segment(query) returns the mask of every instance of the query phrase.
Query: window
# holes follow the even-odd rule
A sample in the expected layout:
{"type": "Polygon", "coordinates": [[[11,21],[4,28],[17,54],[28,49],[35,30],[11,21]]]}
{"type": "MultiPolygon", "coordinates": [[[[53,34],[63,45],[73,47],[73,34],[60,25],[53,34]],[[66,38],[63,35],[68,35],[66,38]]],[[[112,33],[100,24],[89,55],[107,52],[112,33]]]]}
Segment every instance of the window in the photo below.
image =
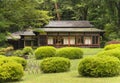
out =
{"type": "Polygon", "coordinates": [[[48,44],[53,44],[53,38],[52,37],[48,37],[48,44]]]}
{"type": "Polygon", "coordinates": [[[61,37],[54,37],[53,42],[55,45],[62,45],[63,43],[63,38],[61,37]]]}
{"type": "Polygon", "coordinates": [[[32,46],[32,41],[28,40],[25,40],[25,46],[32,46]]]}
{"type": "Polygon", "coordinates": [[[84,40],[84,44],[90,45],[91,43],[92,45],[91,41],[91,37],[85,37],[84,40]]]}
{"type": "Polygon", "coordinates": [[[78,37],[76,39],[76,44],[78,45],[82,45],[84,42],[84,37],[82,36],[78,37]]]}
{"type": "Polygon", "coordinates": [[[92,39],[92,44],[98,44],[98,36],[93,36],[92,39]]]}
{"type": "Polygon", "coordinates": [[[63,40],[64,38],[64,44],[69,44],[68,39],[68,37],[64,37],[63,40]]]}
{"type": "Polygon", "coordinates": [[[75,44],[75,37],[70,37],[70,44],[75,44]]]}

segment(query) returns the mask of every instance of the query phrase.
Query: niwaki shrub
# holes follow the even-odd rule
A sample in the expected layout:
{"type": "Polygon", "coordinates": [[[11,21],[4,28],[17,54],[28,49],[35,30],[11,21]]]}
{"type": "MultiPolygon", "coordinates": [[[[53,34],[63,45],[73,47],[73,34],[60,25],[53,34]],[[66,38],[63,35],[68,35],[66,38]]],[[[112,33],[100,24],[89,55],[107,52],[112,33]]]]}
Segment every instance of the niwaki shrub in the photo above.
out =
{"type": "Polygon", "coordinates": [[[56,48],[51,46],[42,46],[44,47],[40,47],[35,50],[35,55],[36,59],[41,59],[49,57],[54,57],[56,52],[56,48]]]}
{"type": "Polygon", "coordinates": [[[7,62],[1,65],[0,66],[0,82],[11,81],[20,80],[22,77],[24,73],[23,68],[21,65],[21,64],[14,62],[7,62]]]}
{"type": "Polygon", "coordinates": [[[40,65],[40,68],[42,72],[47,73],[51,73],[64,72],[69,70],[70,68],[70,60],[66,58],[60,57],[49,57],[51,58],[47,58],[42,61],[40,65]]]}
{"type": "Polygon", "coordinates": [[[93,57],[87,57],[82,59],[79,64],[78,69],[79,74],[83,76],[94,77],[108,77],[115,76],[120,74],[120,60],[118,58],[114,57],[110,56],[112,57],[108,56],[103,57],[105,58],[101,57],[97,57],[95,56],[93,57]]]}
{"type": "Polygon", "coordinates": [[[27,65],[27,60],[24,59],[24,58],[12,56],[13,57],[9,57],[11,60],[16,61],[16,62],[21,64],[23,67],[25,69],[27,65]]]}
{"type": "Polygon", "coordinates": [[[110,50],[104,51],[98,53],[98,54],[95,55],[99,56],[103,56],[101,57],[108,56],[112,56],[117,57],[120,61],[120,50],[118,49],[114,49],[110,50]]]}
{"type": "Polygon", "coordinates": [[[120,44],[111,44],[106,46],[105,45],[104,50],[109,50],[114,49],[119,47],[120,49],[120,44]]]}
{"type": "Polygon", "coordinates": [[[56,53],[56,56],[61,57],[63,57],[71,59],[78,59],[83,57],[83,50],[82,52],[81,48],[75,47],[64,47],[59,49],[58,49],[56,53]]]}

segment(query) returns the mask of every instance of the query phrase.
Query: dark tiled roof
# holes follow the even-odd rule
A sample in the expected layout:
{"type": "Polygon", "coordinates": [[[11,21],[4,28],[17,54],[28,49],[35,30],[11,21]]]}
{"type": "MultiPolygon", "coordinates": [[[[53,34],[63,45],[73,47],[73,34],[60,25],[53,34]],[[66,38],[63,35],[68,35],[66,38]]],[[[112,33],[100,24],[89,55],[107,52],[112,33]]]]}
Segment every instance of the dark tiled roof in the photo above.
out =
{"type": "Polygon", "coordinates": [[[50,21],[48,25],[44,26],[50,28],[54,27],[58,28],[57,27],[65,28],[69,27],[68,28],[72,27],[77,28],[77,27],[81,28],[79,27],[84,28],[88,28],[93,27],[92,23],[91,25],[89,21],[50,21]]]}
{"type": "Polygon", "coordinates": [[[61,28],[40,28],[40,30],[42,30],[46,32],[104,32],[104,30],[102,30],[95,28],[63,28],[65,29],[61,28]]]}
{"type": "Polygon", "coordinates": [[[35,35],[31,29],[31,31],[27,30],[29,31],[20,31],[12,33],[10,36],[7,36],[7,39],[14,39],[12,38],[16,39],[20,39],[21,38],[20,35],[21,35],[34,36],[35,35]]]}

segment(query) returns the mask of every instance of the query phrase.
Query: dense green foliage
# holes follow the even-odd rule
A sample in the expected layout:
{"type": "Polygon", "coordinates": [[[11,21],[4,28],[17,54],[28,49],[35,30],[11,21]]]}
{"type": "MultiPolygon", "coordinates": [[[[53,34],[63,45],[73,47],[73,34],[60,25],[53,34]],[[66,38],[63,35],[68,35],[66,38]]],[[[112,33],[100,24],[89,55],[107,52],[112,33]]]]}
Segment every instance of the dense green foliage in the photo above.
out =
{"type": "Polygon", "coordinates": [[[40,65],[40,69],[45,73],[51,73],[64,72],[69,70],[70,66],[70,60],[66,58],[58,57],[49,57],[51,58],[47,58],[42,61],[40,65]]]}
{"type": "Polygon", "coordinates": [[[117,58],[115,57],[106,56],[102,57],[87,57],[81,60],[79,64],[78,69],[79,74],[83,76],[96,77],[108,77],[115,76],[120,74],[120,60],[117,58]]]}
{"type": "Polygon", "coordinates": [[[23,50],[23,54],[30,55],[34,54],[33,53],[33,49],[30,47],[24,47],[23,50]]]}
{"type": "Polygon", "coordinates": [[[73,47],[64,47],[59,49],[58,49],[56,53],[56,56],[61,57],[63,57],[71,59],[78,59],[83,57],[83,50],[82,52],[81,48],[73,47]]]}
{"type": "Polygon", "coordinates": [[[34,55],[32,47],[25,47],[21,50],[15,50],[13,53],[14,56],[17,56],[22,57],[26,59],[31,55],[34,55]]]}
{"type": "Polygon", "coordinates": [[[13,54],[15,56],[21,56],[19,57],[23,56],[23,51],[21,50],[15,50],[13,54]]]}
{"type": "Polygon", "coordinates": [[[24,74],[22,65],[16,62],[14,62],[14,61],[7,58],[0,58],[0,82],[6,81],[10,81],[19,80],[22,78],[23,74],[24,74]]]}
{"type": "Polygon", "coordinates": [[[105,45],[104,50],[109,50],[117,48],[120,48],[120,44],[111,44],[106,46],[105,45]]]}
{"type": "Polygon", "coordinates": [[[25,69],[27,65],[27,61],[23,58],[19,57],[9,57],[10,59],[16,62],[21,64],[23,67],[25,69]]]}
{"type": "Polygon", "coordinates": [[[5,40],[6,40],[5,36],[3,35],[5,35],[9,32],[14,32],[20,30],[25,30],[27,28],[31,27],[36,28],[41,27],[48,23],[51,17],[47,14],[50,12],[42,10],[41,10],[37,7],[39,7],[39,2],[38,4],[36,0],[0,0],[0,20],[1,18],[0,23],[0,34],[1,32],[0,36],[1,40],[0,41],[0,45],[3,45],[5,40]]]}
{"type": "Polygon", "coordinates": [[[49,57],[54,57],[56,52],[56,48],[51,46],[44,46],[42,47],[38,47],[35,51],[35,55],[36,59],[41,59],[49,57]]]}
{"type": "Polygon", "coordinates": [[[98,53],[97,56],[103,56],[101,57],[108,56],[112,56],[117,57],[120,61],[120,49],[113,49],[111,50],[103,51],[98,53]]]}
{"type": "Polygon", "coordinates": [[[0,34],[0,46],[4,45],[6,40],[5,34],[1,33],[0,34]]]}

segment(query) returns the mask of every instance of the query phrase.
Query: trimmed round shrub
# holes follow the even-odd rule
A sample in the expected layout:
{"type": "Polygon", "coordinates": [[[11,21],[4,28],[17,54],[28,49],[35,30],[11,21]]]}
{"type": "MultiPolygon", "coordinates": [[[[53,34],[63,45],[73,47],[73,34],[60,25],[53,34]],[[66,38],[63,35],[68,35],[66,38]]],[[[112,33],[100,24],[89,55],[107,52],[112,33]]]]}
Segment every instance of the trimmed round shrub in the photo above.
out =
{"type": "Polygon", "coordinates": [[[7,57],[3,57],[1,58],[0,59],[0,66],[5,63],[12,62],[14,61],[12,60],[7,57]]]}
{"type": "Polygon", "coordinates": [[[49,57],[54,57],[56,52],[56,48],[51,46],[42,46],[44,47],[40,47],[35,50],[35,55],[36,59],[41,59],[49,57]]]}
{"type": "Polygon", "coordinates": [[[120,41],[118,40],[111,40],[113,41],[109,41],[105,44],[109,45],[112,44],[120,44],[120,41]]]}
{"type": "Polygon", "coordinates": [[[19,57],[9,57],[11,60],[16,61],[16,62],[21,64],[23,67],[25,69],[27,65],[27,61],[23,58],[19,57]]]}
{"type": "Polygon", "coordinates": [[[33,53],[33,49],[30,47],[27,47],[23,48],[22,52],[23,50],[23,54],[28,55],[32,55],[33,53]]]}
{"type": "Polygon", "coordinates": [[[104,51],[98,53],[97,56],[103,56],[101,57],[108,56],[112,56],[117,57],[120,61],[120,50],[118,49],[114,49],[110,50],[104,51]]]}
{"type": "Polygon", "coordinates": [[[102,57],[97,57],[93,56],[95,57],[87,57],[82,59],[79,64],[78,69],[79,74],[83,76],[94,77],[110,77],[115,76],[120,74],[120,60],[119,59],[115,57],[105,56],[104,58],[102,57]]]}
{"type": "Polygon", "coordinates": [[[75,47],[63,47],[65,48],[61,48],[57,50],[56,55],[56,56],[61,57],[69,58],[70,59],[78,59],[83,57],[83,50],[82,52],[81,48],[75,47]]]}
{"type": "Polygon", "coordinates": [[[24,73],[23,68],[19,63],[13,62],[7,62],[1,65],[0,66],[0,81],[3,81],[1,82],[5,81],[9,81],[20,80],[22,77],[24,73]]]}
{"type": "Polygon", "coordinates": [[[114,49],[119,47],[120,49],[120,44],[111,44],[106,46],[105,45],[104,50],[109,50],[114,49]]]}
{"type": "Polygon", "coordinates": [[[66,58],[60,57],[49,57],[51,58],[47,58],[42,61],[40,65],[41,72],[42,71],[45,73],[51,73],[64,72],[69,70],[70,68],[70,60],[66,58]]]}

